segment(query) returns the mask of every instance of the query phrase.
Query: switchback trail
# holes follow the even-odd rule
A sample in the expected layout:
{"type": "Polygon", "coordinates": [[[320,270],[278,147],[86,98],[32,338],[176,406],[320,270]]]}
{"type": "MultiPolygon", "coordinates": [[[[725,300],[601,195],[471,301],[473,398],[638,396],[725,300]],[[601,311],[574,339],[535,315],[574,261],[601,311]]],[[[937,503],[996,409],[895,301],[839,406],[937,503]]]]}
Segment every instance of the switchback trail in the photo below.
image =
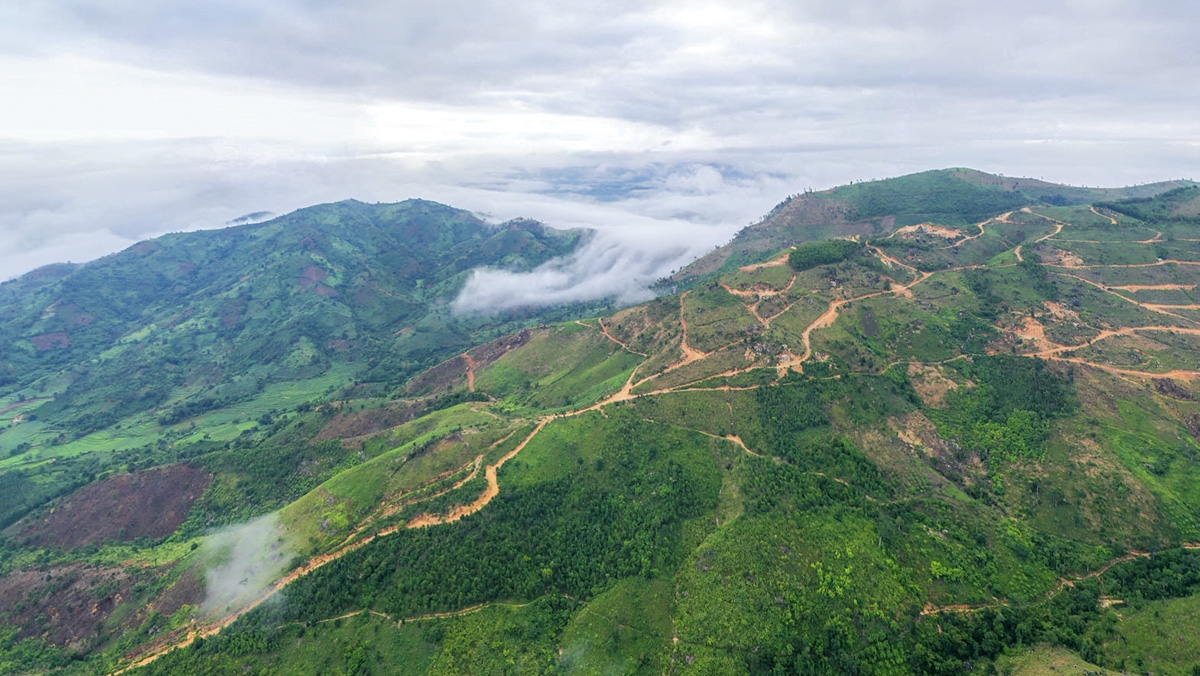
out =
{"type": "MultiPolygon", "coordinates": [[[[532,431],[513,449],[484,469],[487,485],[483,494],[469,504],[456,506],[446,514],[423,514],[402,525],[392,525],[360,539],[356,539],[378,519],[389,513],[386,508],[366,520],[340,548],[313,558],[275,582],[265,593],[246,607],[207,624],[197,624],[168,640],[172,642],[151,647],[147,652],[132,658],[132,662],[112,674],[118,674],[150,663],[175,649],[189,646],[198,638],[211,637],[294,581],[382,537],[398,532],[402,528],[420,528],[455,522],[482,509],[499,494],[498,470],[508,461],[520,453],[539,432],[553,420],[601,410],[608,405],[633,399],[632,389],[635,385],[635,367],[621,390],[597,403],[572,411],[542,417],[532,431]]],[[[900,296],[911,295],[911,288],[931,277],[934,272],[923,272],[872,247],[873,251],[887,264],[908,269],[915,279],[907,284],[893,284],[891,289],[830,301],[828,309],[803,331],[804,353],[796,361],[803,363],[812,357],[811,335],[813,331],[833,324],[846,304],[890,293],[900,296]]],[[[1032,355],[1091,366],[1119,375],[1189,379],[1200,377],[1200,372],[1179,370],[1162,373],[1152,373],[1093,363],[1079,358],[1065,357],[1059,353],[1086,346],[1054,346],[1032,355]]],[[[689,346],[685,307],[688,291],[680,296],[681,360],[665,369],[663,374],[712,355],[689,346]]],[[[1189,285],[1128,286],[1107,288],[1100,284],[1074,275],[1059,273],[1091,284],[1148,310],[1170,315],[1161,309],[1168,306],[1140,303],[1115,293],[1112,289],[1132,291],[1184,287],[1189,285]]],[[[439,475],[434,481],[444,481],[455,473],[466,472],[465,478],[455,482],[453,488],[421,499],[444,494],[477,477],[483,458],[481,454],[463,466],[439,475]]],[[[1136,335],[1136,331],[1172,331],[1200,335],[1200,329],[1182,327],[1154,326],[1150,327],[1127,327],[1102,333],[1095,341],[1114,335],[1136,335]]],[[[1110,562],[1098,570],[1072,580],[1064,579],[1051,595],[1081,579],[1100,575],[1117,563],[1148,554],[1135,552],[1110,562]]],[[[953,605],[940,607],[929,605],[921,611],[922,615],[944,612],[967,612],[994,605],[979,606],[953,605]]],[[[456,616],[478,611],[490,604],[482,604],[459,610],[407,618],[413,620],[456,616]]],[[[1147,267],[1170,264],[1200,265],[1198,261],[1160,261],[1155,263],[1089,267],[1147,267]]],[[[736,434],[722,437],[705,432],[709,436],[725,440],[740,446],[748,455],[767,457],[752,451],[736,434]]],[[[746,271],[787,264],[788,256],[784,255],[772,261],[741,268],[746,271]]],[[[470,354],[463,354],[468,367],[468,387],[473,391],[476,364],[470,354]]],[[[685,389],[696,383],[689,382],[638,395],[653,396],[685,389]]],[[[613,336],[601,320],[598,326],[607,338],[632,353],[641,355],[613,336]]],[[[1007,222],[1012,211],[979,224],[980,233],[967,239],[981,236],[987,223],[992,221],[1007,222]]],[[[747,299],[753,293],[761,303],[763,294],[725,288],[735,295],[747,299]]],[[[1058,224],[1055,232],[1034,241],[1041,242],[1061,232],[1063,223],[1035,213],[1058,224]]],[[[765,326],[775,317],[763,319],[754,308],[752,312],[765,326]]],[[[1200,543],[1184,543],[1186,549],[1200,549],[1200,543]]],[[[722,391],[753,388],[727,388],[702,388],[722,391]]],[[[777,295],[791,288],[795,281],[794,276],[786,290],[767,294],[777,295]]],[[[415,493],[431,483],[427,482],[409,493],[415,493]]],[[[492,446],[507,441],[515,431],[492,446]]],[[[1200,323],[1178,315],[1172,315],[1193,323],[1200,323]]],[[[728,373],[735,374],[748,369],[736,369],[728,373]]]]}
{"type": "Polygon", "coordinates": [[[419,516],[408,522],[406,528],[411,529],[456,522],[464,517],[477,512],[488,504],[499,494],[498,471],[503,464],[518,454],[555,416],[546,416],[541,419],[533,431],[519,444],[493,464],[486,466],[485,473],[487,487],[482,495],[470,504],[457,506],[446,515],[424,514],[419,516]]]}
{"type": "Polygon", "coordinates": [[[1103,214],[1096,210],[1097,209],[1093,206],[1089,208],[1093,213],[1100,217],[1108,219],[1112,225],[1117,225],[1118,221],[1114,218],[1110,216],[1103,214]]]}

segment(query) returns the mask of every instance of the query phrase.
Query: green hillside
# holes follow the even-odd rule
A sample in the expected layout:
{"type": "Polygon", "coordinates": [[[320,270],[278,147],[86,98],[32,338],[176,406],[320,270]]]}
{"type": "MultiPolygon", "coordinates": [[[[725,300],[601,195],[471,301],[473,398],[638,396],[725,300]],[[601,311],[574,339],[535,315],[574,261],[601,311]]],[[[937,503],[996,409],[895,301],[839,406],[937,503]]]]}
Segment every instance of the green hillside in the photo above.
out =
{"type": "Polygon", "coordinates": [[[977,223],[1007,211],[1029,205],[1058,206],[1085,205],[1106,200],[1149,199],[1163,192],[1197,186],[1191,181],[1168,181],[1116,189],[1083,188],[1024,178],[1003,177],[971,169],[957,168],[929,171],[888,179],[859,182],[823,191],[795,194],[774,208],[762,221],[743,229],[728,243],[684,268],[671,279],[682,283],[720,271],[727,273],[740,266],[763,261],[771,253],[800,242],[851,236],[870,237],[887,235],[901,227],[929,223],[968,229],[977,223]]]}
{"type": "MultiPolygon", "coordinates": [[[[8,527],[0,548],[0,673],[265,674],[1017,674],[1130,672],[1193,676],[1198,668],[1200,581],[1200,283],[1200,217],[1190,213],[1193,188],[1094,193],[955,170],[835,189],[846,217],[814,237],[693,278],[684,291],[619,311],[484,334],[474,343],[452,343],[438,362],[393,377],[352,375],[361,384],[314,403],[270,411],[234,437],[165,436],[145,454],[119,456],[132,473],[98,473],[94,482],[59,500],[39,506],[8,527]],[[839,227],[872,221],[889,225],[830,240],[839,227]]],[[[67,459],[18,464],[5,473],[35,486],[67,459]]],[[[539,231],[532,240],[569,236],[539,231]]]]}
{"type": "Polygon", "coordinates": [[[116,467],[134,468],[202,452],[266,425],[272,417],[355,386],[353,397],[388,396],[413,374],[479,342],[513,331],[532,318],[515,314],[503,323],[452,316],[448,307],[473,267],[488,266],[525,270],[573,250],[584,233],[552,230],[529,220],[489,226],[467,212],[430,202],[414,200],[396,204],[370,205],[353,201],[311,207],[262,224],[162,236],[86,265],[46,267],[0,286],[0,463],[0,482],[21,487],[0,490],[0,528],[39,502],[116,467]]]}

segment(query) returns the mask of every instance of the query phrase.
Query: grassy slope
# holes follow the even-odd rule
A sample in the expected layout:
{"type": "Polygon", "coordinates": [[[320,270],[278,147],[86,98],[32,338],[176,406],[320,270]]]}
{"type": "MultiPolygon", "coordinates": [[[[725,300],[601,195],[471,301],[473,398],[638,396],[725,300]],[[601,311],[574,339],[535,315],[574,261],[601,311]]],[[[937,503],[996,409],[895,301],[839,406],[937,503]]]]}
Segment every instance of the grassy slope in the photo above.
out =
{"type": "MultiPolygon", "coordinates": [[[[1189,429],[1200,409],[1189,377],[1164,390],[1145,376],[1070,346],[1124,326],[1192,326],[1071,278],[1107,268],[1056,268],[1053,250],[1077,228],[1088,237],[1130,242],[1122,227],[1158,230],[1157,223],[1128,220],[1111,229],[1089,209],[1040,208],[940,241],[914,231],[884,240],[860,256],[801,272],[775,266],[726,276],[714,283],[594,322],[554,324],[473,369],[475,393],[466,392],[465,362],[424,381],[423,397],[476,397],[342,447],[346,462],[283,511],[306,553],[329,552],[334,560],[288,587],[289,604],[251,613],[210,643],[155,662],[150,673],[183,673],[215,653],[213,674],[285,664],[347,670],[363,649],[416,673],[755,673],[804,668],[826,673],[959,673],[992,665],[1019,673],[1090,667],[1062,647],[1026,653],[1019,644],[1043,640],[1076,649],[1105,664],[1162,654],[1166,670],[1184,668],[1193,630],[1168,651],[1154,621],[1181,628],[1192,598],[1152,601],[1127,618],[1130,649],[1086,647],[1106,621],[1087,577],[1129,550],[1170,549],[1198,540],[1198,445],[1189,429]],[[403,526],[466,508],[486,496],[485,470],[520,448],[496,473],[500,492],[457,522],[413,530],[403,526]],[[617,397],[600,410],[566,416],[618,391],[630,376],[636,398],[617,397]],[[360,527],[358,538],[386,532],[361,548],[338,549],[360,527]],[[709,352],[703,359],[680,348],[684,321],[689,349],[709,352]],[[1017,264],[1016,246],[1043,265],[1017,264]],[[1020,355],[1049,358],[1044,371],[1020,355]],[[468,480],[475,454],[484,456],[474,479],[468,480]],[[806,350],[810,346],[801,374],[790,368],[806,350]],[[1040,324],[1056,346],[1028,328],[1040,324]]],[[[968,201],[946,225],[969,224],[1012,195],[954,189],[946,199],[968,201]]],[[[332,413],[317,410],[271,426],[279,439],[320,428],[332,413]]],[[[867,214],[872,185],[844,189],[867,214]]],[[[1187,368],[1188,344],[1175,342],[1162,351],[1187,368]]],[[[906,186],[956,185],[937,172],[906,186]]],[[[1180,265],[1174,283],[1195,283],[1196,270],[1180,265]]],[[[1143,567],[1146,559],[1133,556],[1119,570],[1143,567]]],[[[186,560],[186,546],[163,553],[186,560]]]]}

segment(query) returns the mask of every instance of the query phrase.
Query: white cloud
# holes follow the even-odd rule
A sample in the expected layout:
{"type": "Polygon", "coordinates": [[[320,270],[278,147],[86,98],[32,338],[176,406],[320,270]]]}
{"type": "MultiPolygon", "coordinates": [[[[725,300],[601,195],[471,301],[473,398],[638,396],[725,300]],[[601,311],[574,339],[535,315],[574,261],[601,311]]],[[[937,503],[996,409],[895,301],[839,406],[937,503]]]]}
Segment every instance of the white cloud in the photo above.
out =
{"type": "Polygon", "coordinates": [[[236,613],[261,599],[282,574],[294,552],[285,538],[278,514],[272,513],[247,522],[224,528],[206,537],[200,555],[206,570],[205,599],[201,611],[212,617],[226,617],[236,613]]]}
{"type": "Polygon", "coordinates": [[[586,279],[551,268],[539,272],[543,294],[626,292],[611,280],[655,274],[679,241],[690,248],[727,237],[790,192],[938,167],[963,165],[1074,183],[1114,185],[1180,177],[1200,164],[1200,63],[1193,56],[1200,4],[1119,1],[1051,3],[1020,0],[1002,5],[930,0],[860,0],[559,3],[542,0],[418,2],[271,0],[249,4],[230,0],[48,0],[0,6],[0,223],[0,280],[57,257],[107,253],[125,242],[171,230],[217,227],[246,212],[285,212],[311,203],[352,197],[375,202],[424,197],[506,218],[529,215],[557,227],[594,226],[603,230],[596,242],[622,249],[586,279]],[[647,242],[630,233],[655,231],[647,242]]]}

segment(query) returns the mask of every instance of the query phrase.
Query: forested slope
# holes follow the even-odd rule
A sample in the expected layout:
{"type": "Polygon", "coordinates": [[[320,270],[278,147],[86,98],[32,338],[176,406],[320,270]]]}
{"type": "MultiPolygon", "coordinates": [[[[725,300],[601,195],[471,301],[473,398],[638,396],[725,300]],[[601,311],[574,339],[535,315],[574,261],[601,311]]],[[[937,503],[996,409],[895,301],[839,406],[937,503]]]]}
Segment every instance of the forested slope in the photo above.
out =
{"type": "Polygon", "coordinates": [[[874,236],[782,247],[757,262],[703,279],[685,291],[601,317],[547,324],[464,349],[382,396],[358,397],[355,390],[270,418],[246,435],[183,458],[196,479],[215,477],[172,536],[70,547],[45,540],[52,513],[36,512],[6,531],[0,610],[0,670],[16,673],[251,673],[904,674],[1039,673],[1062,666],[1192,675],[1200,636],[1192,619],[1200,593],[1200,304],[1200,224],[1188,212],[1186,191],[1096,206],[974,200],[969,193],[948,212],[914,198],[910,208],[930,217],[874,236]],[[208,526],[253,518],[252,525],[210,534],[208,526]],[[224,596],[225,577],[259,581],[224,596]],[[75,627],[70,608],[100,608],[75,627]]]}

